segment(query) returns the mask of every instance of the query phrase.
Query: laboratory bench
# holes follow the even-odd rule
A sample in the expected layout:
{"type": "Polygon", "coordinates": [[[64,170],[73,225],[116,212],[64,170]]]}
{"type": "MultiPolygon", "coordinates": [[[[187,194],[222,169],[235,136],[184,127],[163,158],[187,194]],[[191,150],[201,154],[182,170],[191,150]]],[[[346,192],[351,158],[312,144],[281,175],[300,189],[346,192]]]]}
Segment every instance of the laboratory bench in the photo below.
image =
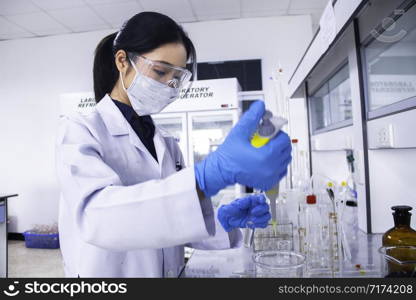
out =
{"type": "MultiPolygon", "coordinates": [[[[254,263],[247,263],[248,260],[244,258],[246,254],[244,247],[232,249],[222,250],[194,250],[182,272],[181,277],[188,278],[245,278],[258,277],[256,274],[254,263]]],[[[356,277],[373,277],[377,278],[382,277],[381,266],[381,257],[377,250],[381,247],[382,234],[368,234],[358,231],[355,239],[349,241],[351,253],[351,260],[344,260],[339,272],[333,276],[329,271],[327,274],[318,274],[310,275],[305,271],[303,277],[342,277],[347,278],[356,277]]]]}

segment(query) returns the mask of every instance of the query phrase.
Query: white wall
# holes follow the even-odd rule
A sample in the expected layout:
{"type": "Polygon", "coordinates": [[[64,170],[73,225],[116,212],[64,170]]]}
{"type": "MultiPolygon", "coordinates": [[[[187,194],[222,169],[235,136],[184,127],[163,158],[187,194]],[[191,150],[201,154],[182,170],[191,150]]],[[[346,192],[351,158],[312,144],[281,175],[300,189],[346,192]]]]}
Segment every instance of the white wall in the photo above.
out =
{"type": "MultiPolygon", "coordinates": [[[[1,145],[0,168],[0,193],[18,193],[20,197],[11,199],[9,215],[15,220],[10,228],[10,232],[23,232],[37,223],[49,224],[57,220],[59,190],[54,169],[54,143],[59,107],[59,94],[92,90],[92,70],[93,52],[99,40],[112,31],[97,31],[95,32],[6,41],[0,42],[0,93],[3,98],[0,113],[0,140],[1,145]]],[[[311,20],[309,16],[283,17],[218,21],[183,24],[196,45],[199,61],[213,61],[260,58],[263,60],[263,83],[268,107],[272,110],[276,109],[271,81],[267,79],[271,74],[271,70],[280,62],[287,76],[291,74],[312,37],[311,20]]]]}

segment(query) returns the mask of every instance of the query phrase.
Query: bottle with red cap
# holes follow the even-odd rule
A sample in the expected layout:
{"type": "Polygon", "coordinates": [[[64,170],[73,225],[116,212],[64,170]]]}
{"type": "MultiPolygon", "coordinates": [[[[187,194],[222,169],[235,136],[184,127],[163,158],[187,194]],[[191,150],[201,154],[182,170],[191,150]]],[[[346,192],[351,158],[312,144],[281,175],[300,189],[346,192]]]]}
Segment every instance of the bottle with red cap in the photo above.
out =
{"type": "Polygon", "coordinates": [[[321,269],[327,267],[324,256],[325,252],[323,248],[325,244],[322,239],[322,220],[320,212],[317,203],[317,198],[315,194],[311,194],[306,196],[305,214],[305,246],[307,262],[307,268],[309,272],[314,272],[314,270],[321,269]]]}

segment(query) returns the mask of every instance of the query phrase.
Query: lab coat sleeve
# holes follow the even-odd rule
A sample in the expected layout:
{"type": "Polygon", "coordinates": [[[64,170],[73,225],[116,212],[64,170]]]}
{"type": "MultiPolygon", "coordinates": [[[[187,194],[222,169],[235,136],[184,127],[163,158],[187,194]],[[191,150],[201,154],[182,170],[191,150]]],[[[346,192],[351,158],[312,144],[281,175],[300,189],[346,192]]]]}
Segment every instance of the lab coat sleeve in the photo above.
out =
{"type": "Polygon", "coordinates": [[[195,174],[193,168],[186,168],[166,178],[158,180],[152,180],[129,186],[124,186],[116,172],[102,160],[103,152],[100,144],[83,123],[67,119],[62,121],[59,131],[56,153],[57,173],[62,190],[64,201],[68,202],[81,238],[89,243],[102,248],[118,251],[124,251],[147,248],[163,248],[206,239],[212,234],[205,225],[205,221],[196,190],[195,174]]]}
{"type": "MultiPolygon", "coordinates": [[[[218,221],[215,217],[215,226],[216,232],[215,236],[212,236],[198,242],[189,243],[187,246],[192,248],[204,250],[220,250],[240,247],[242,244],[242,234],[240,229],[235,229],[227,233],[222,227],[218,221]]],[[[215,212],[216,215],[216,209],[215,212]]]]}
{"type": "MultiPolygon", "coordinates": [[[[242,242],[242,234],[239,229],[235,229],[228,233],[225,231],[219,222],[217,216],[217,210],[213,209],[212,203],[210,198],[203,198],[200,202],[202,212],[204,216],[205,223],[210,232],[215,232],[215,235],[208,238],[200,241],[187,244],[186,246],[197,249],[206,250],[219,250],[223,249],[236,248],[241,246],[242,242]]],[[[183,166],[185,166],[185,162],[182,154],[178,146],[177,148],[180,154],[181,164],[183,166]]]]}

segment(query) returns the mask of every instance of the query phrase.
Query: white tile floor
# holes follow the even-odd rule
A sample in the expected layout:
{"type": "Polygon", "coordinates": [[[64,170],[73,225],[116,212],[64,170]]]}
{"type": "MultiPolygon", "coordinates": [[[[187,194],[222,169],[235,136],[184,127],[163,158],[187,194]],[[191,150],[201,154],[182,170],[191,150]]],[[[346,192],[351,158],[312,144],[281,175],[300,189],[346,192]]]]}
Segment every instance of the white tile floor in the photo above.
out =
{"type": "Polygon", "coordinates": [[[59,249],[33,249],[25,247],[24,241],[17,241],[11,240],[8,245],[8,277],[64,277],[61,253],[59,249]]]}

